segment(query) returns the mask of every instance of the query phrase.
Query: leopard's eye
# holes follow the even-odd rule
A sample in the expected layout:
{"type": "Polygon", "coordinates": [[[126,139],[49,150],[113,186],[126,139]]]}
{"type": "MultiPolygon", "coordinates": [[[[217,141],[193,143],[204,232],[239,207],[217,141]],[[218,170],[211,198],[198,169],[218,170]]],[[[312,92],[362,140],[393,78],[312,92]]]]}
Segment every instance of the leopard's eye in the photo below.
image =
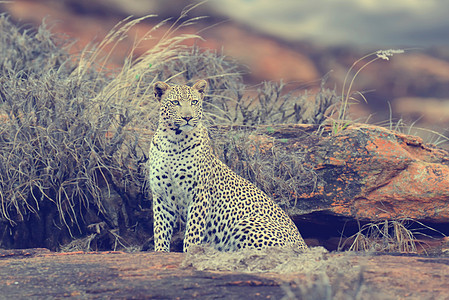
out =
{"type": "Polygon", "coordinates": [[[175,100],[170,102],[174,105],[179,105],[180,104],[178,100],[175,100]]]}
{"type": "Polygon", "coordinates": [[[193,100],[192,99],[191,104],[194,105],[198,104],[198,100],[193,100]]]}

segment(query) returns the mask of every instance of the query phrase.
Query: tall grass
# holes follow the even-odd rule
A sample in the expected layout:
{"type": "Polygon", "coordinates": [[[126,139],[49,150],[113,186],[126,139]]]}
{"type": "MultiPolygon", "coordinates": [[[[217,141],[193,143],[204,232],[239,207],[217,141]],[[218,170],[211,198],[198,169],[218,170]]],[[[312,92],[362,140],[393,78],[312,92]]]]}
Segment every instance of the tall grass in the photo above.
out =
{"type": "MultiPolygon", "coordinates": [[[[150,63],[157,68],[175,57],[183,47],[182,42],[198,36],[177,34],[177,30],[199,19],[186,19],[188,9],[181,15],[152,47],[135,59],[133,50],[125,60],[123,68],[113,77],[107,67],[111,55],[133,26],[152,16],[136,19],[128,18],[118,24],[99,45],[91,45],[85,49],[77,60],[70,56],[66,50],[69,45],[51,35],[44,23],[37,31],[16,28],[4,14],[0,18],[0,51],[2,57],[0,65],[0,113],[2,117],[0,124],[0,228],[5,235],[18,235],[13,233],[20,228],[15,225],[33,220],[43,227],[39,235],[51,235],[53,231],[68,231],[71,237],[86,233],[86,226],[95,220],[104,221],[113,229],[123,222],[130,226],[131,217],[125,206],[138,206],[138,203],[124,203],[124,201],[139,201],[129,194],[141,190],[143,175],[139,168],[146,156],[135,130],[138,124],[145,124],[147,111],[157,110],[156,106],[141,105],[150,97],[151,83],[154,78],[146,78],[150,63]],[[39,216],[36,222],[34,215],[39,216]],[[44,215],[51,211],[50,216],[44,215]]],[[[134,49],[154,32],[170,21],[164,21],[145,34],[143,38],[135,43],[134,49]]],[[[54,248],[58,241],[52,241],[49,247],[54,248]]]]}
{"type": "Polygon", "coordinates": [[[368,102],[364,95],[360,92],[353,92],[353,86],[358,75],[367,67],[371,64],[380,59],[384,60],[388,60],[395,54],[400,54],[405,52],[401,49],[390,49],[388,50],[379,50],[368,54],[360,58],[353,63],[347,72],[345,77],[343,81],[343,85],[341,91],[341,100],[340,107],[338,111],[338,118],[333,123],[333,132],[337,133],[343,130],[348,126],[350,122],[347,118],[348,109],[351,101],[358,102],[354,95],[355,94],[359,95],[366,103],[368,102]],[[363,65],[357,68],[357,65],[363,62],[363,65]],[[369,60],[366,62],[364,61],[369,60]]]}

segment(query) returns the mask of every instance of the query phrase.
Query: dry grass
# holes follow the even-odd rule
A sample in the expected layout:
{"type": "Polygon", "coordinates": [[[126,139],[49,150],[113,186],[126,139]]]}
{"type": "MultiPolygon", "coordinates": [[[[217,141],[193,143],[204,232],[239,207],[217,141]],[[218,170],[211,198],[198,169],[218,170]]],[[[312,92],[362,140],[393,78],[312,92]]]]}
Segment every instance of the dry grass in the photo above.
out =
{"type": "Polygon", "coordinates": [[[218,99],[227,112],[228,118],[227,123],[242,125],[258,125],[298,123],[309,124],[320,124],[324,122],[329,115],[332,107],[338,102],[338,98],[334,90],[330,90],[324,87],[326,79],[322,79],[319,92],[313,97],[306,92],[297,92],[299,91],[287,92],[284,91],[287,85],[282,82],[263,82],[255,92],[248,95],[237,88],[228,88],[233,94],[231,98],[218,99]]]}
{"type": "MultiPolygon", "coordinates": [[[[145,157],[145,150],[139,144],[139,136],[132,129],[145,122],[148,108],[156,111],[155,107],[140,107],[141,102],[150,97],[151,84],[136,77],[145,78],[150,63],[157,67],[176,56],[182,47],[180,42],[196,37],[191,35],[177,35],[176,30],[196,20],[186,19],[187,10],[152,48],[136,59],[130,54],[120,72],[115,77],[107,76],[111,71],[105,69],[111,52],[104,54],[103,50],[108,46],[113,51],[130,29],[145,18],[133,20],[129,18],[118,24],[99,45],[86,48],[77,61],[68,55],[64,47],[70,46],[50,35],[44,23],[37,31],[20,29],[11,24],[5,14],[0,17],[0,43],[2,58],[0,68],[0,111],[2,118],[0,125],[0,177],[0,219],[3,225],[13,228],[19,223],[30,221],[30,215],[40,215],[48,205],[55,205],[57,216],[39,222],[48,234],[53,230],[68,230],[71,236],[83,235],[90,220],[86,220],[86,214],[103,220],[112,228],[117,228],[120,222],[130,222],[124,201],[140,201],[128,193],[142,190],[143,175],[139,168],[145,157]]],[[[137,202],[126,205],[138,206],[137,202]]],[[[149,38],[151,31],[143,38],[149,38]]]]}
{"type": "Polygon", "coordinates": [[[233,252],[222,252],[217,250],[210,246],[204,245],[195,245],[187,254],[182,264],[185,267],[192,267],[198,270],[205,271],[222,271],[245,272],[251,273],[256,272],[293,273],[316,273],[329,271],[328,268],[338,268],[341,262],[343,266],[346,259],[340,256],[335,259],[333,264],[329,263],[330,254],[326,249],[319,247],[302,250],[287,248],[271,247],[263,249],[244,249],[233,252]]]}
{"type": "Polygon", "coordinates": [[[421,231],[431,231],[439,235],[444,236],[444,234],[436,230],[417,221],[407,218],[396,220],[386,220],[375,223],[369,223],[361,226],[358,232],[346,239],[340,241],[339,250],[347,249],[351,251],[380,252],[389,253],[417,253],[419,248],[425,249],[424,247],[420,247],[423,242],[418,239],[417,236],[427,236],[421,231]],[[419,229],[409,229],[413,225],[419,225],[419,229]]]}
{"type": "Polygon", "coordinates": [[[393,115],[390,103],[389,105],[389,121],[380,123],[379,126],[383,126],[391,130],[403,133],[408,135],[412,135],[421,137],[425,143],[433,144],[437,146],[446,146],[449,142],[449,138],[443,133],[438,132],[434,130],[415,126],[420,120],[419,118],[414,121],[410,123],[406,122],[402,117],[396,120],[393,119],[393,115]]]}
{"type": "Polygon", "coordinates": [[[234,252],[221,252],[204,245],[191,247],[181,266],[202,271],[239,272],[250,273],[289,274],[292,280],[281,285],[285,295],[282,299],[363,299],[373,297],[377,299],[384,299],[389,296],[382,291],[376,290],[366,282],[364,275],[363,258],[361,265],[355,266],[351,260],[356,254],[348,252],[333,255],[321,247],[310,248],[302,251],[296,249],[280,248],[273,247],[260,250],[246,249],[234,252]]]}
{"type": "Polygon", "coordinates": [[[395,54],[401,54],[405,51],[401,49],[390,49],[388,50],[379,50],[368,54],[360,58],[353,63],[349,69],[343,81],[343,86],[342,86],[338,112],[336,120],[333,120],[333,132],[336,134],[345,129],[351,122],[348,118],[348,110],[350,105],[356,103],[360,102],[359,97],[366,103],[368,102],[363,93],[357,91],[353,92],[353,85],[358,75],[368,66],[378,60],[388,60],[395,54]],[[362,64],[359,68],[356,66],[362,64]]]}
{"type": "Polygon", "coordinates": [[[128,252],[135,252],[143,250],[141,246],[131,245],[122,237],[118,233],[118,229],[108,229],[107,223],[106,225],[103,221],[102,223],[92,224],[88,226],[89,229],[92,233],[86,236],[73,240],[65,245],[61,245],[59,250],[63,252],[70,252],[81,251],[85,252],[98,251],[104,249],[109,249],[113,251],[120,250],[128,252]]]}

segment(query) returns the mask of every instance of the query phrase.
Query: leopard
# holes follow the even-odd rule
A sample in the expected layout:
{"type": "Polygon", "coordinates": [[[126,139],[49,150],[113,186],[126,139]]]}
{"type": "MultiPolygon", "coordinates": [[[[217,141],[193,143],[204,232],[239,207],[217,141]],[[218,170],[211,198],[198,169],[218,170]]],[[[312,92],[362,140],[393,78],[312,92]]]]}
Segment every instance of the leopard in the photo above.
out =
{"type": "Polygon", "coordinates": [[[153,87],[155,97],[159,103],[159,120],[150,145],[147,179],[152,193],[154,246],[154,251],[169,252],[174,228],[180,224],[185,228],[183,244],[183,252],[188,252],[193,245],[208,245],[220,251],[236,251],[247,248],[260,249],[271,247],[288,247],[305,250],[307,246],[293,221],[289,217],[267,194],[232,170],[215,155],[207,129],[203,121],[203,102],[208,85],[207,80],[200,80],[191,86],[185,85],[170,85],[161,81],[156,82],[153,87]]]}

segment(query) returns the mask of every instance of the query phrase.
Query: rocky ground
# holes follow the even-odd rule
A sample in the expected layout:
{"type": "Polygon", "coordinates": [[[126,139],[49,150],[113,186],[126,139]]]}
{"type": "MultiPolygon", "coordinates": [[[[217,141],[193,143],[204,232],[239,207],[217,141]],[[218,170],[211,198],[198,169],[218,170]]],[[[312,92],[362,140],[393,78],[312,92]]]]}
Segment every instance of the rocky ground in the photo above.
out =
{"type": "Polygon", "coordinates": [[[306,253],[288,253],[289,261],[276,260],[277,256],[283,259],[278,251],[251,252],[240,254],[217,254],[210,250],[202,248],[196,250],[193,254],[141,252],[137,253],[110,252],[70,253],[55,253],[44,249],[0,250],[0,287],[2,299],[59,299],[63,298],[84,299],[239,299],[332,299],[397,299],[446,299],[449,292],[449,258],[391,255],[380,255],[337,253],[327,253],[318,248],[306,253]]]}

